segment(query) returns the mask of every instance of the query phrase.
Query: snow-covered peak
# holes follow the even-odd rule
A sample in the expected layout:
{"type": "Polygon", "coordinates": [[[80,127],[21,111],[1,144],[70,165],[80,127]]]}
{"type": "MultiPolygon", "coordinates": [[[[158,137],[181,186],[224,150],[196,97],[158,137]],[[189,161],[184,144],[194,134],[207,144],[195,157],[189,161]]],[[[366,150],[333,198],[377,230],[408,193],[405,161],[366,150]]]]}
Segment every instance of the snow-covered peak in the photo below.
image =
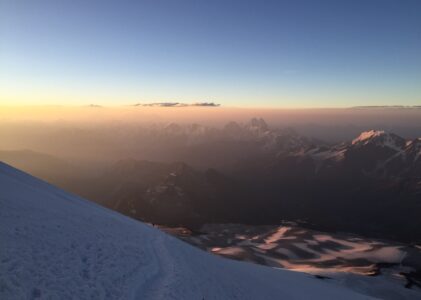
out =
{"type": "Polygon", "coordinates": [[[271,268],[220,258],[204,252],[165,234],[157,229],[75,196],[0,162],[0,238],[1,242],[0,261],[0,299],[275,299],[372,299],[341,286],[333,280],[323,281],[307,274],[271,268]]]}
{"type": "Polygon", "coordinates": [[[352,141],[352,145],[364,145],[373,144],[377,146],[390,148],[396,151],[402,151],[403,147],[406,145],[406,141],[402,138],[395,134],[391,133],[381,130],[371,130],[363,132],[356,138],[352,141]]]}
{"type": "Polygon", "coordinates": [[[352,141],[352,144],[356,144],[358,143],[365,142],[373,138],[385,135],[386,133],[385,131],[375,130],[369,130],[371,131],[367,131],[363,132],[356,138],[352,141]]]}

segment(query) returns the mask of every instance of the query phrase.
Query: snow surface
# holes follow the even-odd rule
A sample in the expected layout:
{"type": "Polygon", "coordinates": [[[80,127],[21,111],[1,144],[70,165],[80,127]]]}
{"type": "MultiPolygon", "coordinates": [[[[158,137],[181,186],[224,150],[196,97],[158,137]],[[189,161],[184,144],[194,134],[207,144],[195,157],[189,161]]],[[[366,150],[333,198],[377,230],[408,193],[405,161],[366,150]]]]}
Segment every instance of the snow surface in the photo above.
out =
{"type": "Polygon", "coordinates": [[[385,134],[385,131],[373,130],[369,130],[371,131],[366,131],[361,133],[357,138],[352,141],[352,144],[357,144],[355,143],[361,142],[377,137],[381,136],[385,134]]]}
{"type": "Polygon", "coordinates": [[[150,226],[129,218],[68,193],[0,162],[0,299],[354,299],[373,299],[307,274],[254,265],[221,258],[195,248],[150,226]]]}
{"type": "Polygon", "coordinates": [[[372,141],[376,140],[378,145],[384,147],[388,147],[398,152],[402,152],[402,147],[398,144],[397,139],[401,139],[399,137],[390,133],[384,131],[374,130],[369,130],[371,131],[366,131],[361,133],[357,138],[352,141],[352,145],[357,145],[359,144],[366,145],[372,141]],[[377,139],[379,138],[383,139],[380,141],[377,139]]]}

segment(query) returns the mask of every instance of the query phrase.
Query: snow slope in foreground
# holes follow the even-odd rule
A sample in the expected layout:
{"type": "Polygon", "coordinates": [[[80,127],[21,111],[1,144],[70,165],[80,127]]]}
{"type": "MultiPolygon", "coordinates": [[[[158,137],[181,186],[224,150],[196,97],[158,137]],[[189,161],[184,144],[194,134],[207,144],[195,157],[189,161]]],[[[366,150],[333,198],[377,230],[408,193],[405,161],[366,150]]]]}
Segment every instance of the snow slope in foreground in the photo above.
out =
{"type": "Polygon", "coordinates": [[[301,273],[269,268],[230,260],[214,256],[186,244],[154,228],[67,193],[0,162],[0,299],[225,299],[369,299],[369,297],[301,273]]]}

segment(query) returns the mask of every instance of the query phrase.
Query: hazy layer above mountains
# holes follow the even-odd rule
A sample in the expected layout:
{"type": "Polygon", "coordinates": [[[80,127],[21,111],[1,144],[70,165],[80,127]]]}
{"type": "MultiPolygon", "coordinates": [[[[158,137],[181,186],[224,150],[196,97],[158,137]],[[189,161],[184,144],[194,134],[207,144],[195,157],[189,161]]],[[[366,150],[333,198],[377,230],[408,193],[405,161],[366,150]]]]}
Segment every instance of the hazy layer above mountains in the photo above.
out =
{"type": "MultiPolygon", "coordinates": [[[[277,109],[220,107],[215,105],[205,106],[172,106],[168,107],[137,105],[114,107],[106,107],[98,105],[90,105],[85,107],[71,106],[0,106],[0,134],[2,138],[1,149],[32,148],[20,142],[36,136],[38,131],[47,132],[54,132],[70,128],[83,131],[99,128],[105,130],[110,127],[123,129],[127,131],[133,130],[139,125],[164,124],[175,123],[183,125],[195,123],[220,128],[232,121],[243,123],[254,117],[263,117],[273,128],[286,127],[292,127],[300,134],[323,140],[329,143],[334,143],[351,139],[363,131],[371,129],[377,129],[391,131],[406,138],[413,138],[418,137],[421,130],[421,107],[367,107],[312,109],[277,109]]],[[[97,147],[101,146],[99,140],[97,147]]]]}
{"type": "Polygon", "coordinates": [[[208,125],[224,124],[230,121],[245,121],[254,117],[261,117],[276,126],[290,126],[311,123],[326,125],[366,125],[370,126],[383,125],[420,126],[421,106],[381,106],[341,108],[304,108],[300,109],[262,108],[248,108],[226,107],[210,102],[191,104],[185,104],[177,102],[167,102],[163,103],[138,104],[123,106],[104,106],[92,104],[87,106],[0,106],[0,121],[60,121],[91,122],[118,121],[148,123],[149,122],[183,122],[188,123],[197,122],[208,125]]]}

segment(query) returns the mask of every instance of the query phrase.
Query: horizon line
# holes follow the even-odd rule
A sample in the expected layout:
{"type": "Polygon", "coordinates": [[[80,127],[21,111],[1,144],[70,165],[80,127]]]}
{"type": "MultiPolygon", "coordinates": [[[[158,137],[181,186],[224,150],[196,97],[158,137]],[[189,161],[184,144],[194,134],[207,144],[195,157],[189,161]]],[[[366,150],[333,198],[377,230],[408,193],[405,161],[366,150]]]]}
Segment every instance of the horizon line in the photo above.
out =
{"type": "Polygon", "coordinates": [[[193,102],[189,103],[183,102],[176,102],[167,101],[163,102],[138,103],[122,104],[100,104],[96,103],[84,104],[57,104],[53,103],[39,104],[0,104],[0,108],[16,108],[35,107],[39,108],[46,107],[77,108],[137,108],[152,109],[150,108],[173,109],[199,108],[208,109],[252,109],[275,110],[303,110],[336,109],[421,109],[421,105],[368,105],[346,106],[270,106],[258,106],[248,105],[244,106],[228,105],[224,105],[219,103],[209,102],[193,102]]]}

